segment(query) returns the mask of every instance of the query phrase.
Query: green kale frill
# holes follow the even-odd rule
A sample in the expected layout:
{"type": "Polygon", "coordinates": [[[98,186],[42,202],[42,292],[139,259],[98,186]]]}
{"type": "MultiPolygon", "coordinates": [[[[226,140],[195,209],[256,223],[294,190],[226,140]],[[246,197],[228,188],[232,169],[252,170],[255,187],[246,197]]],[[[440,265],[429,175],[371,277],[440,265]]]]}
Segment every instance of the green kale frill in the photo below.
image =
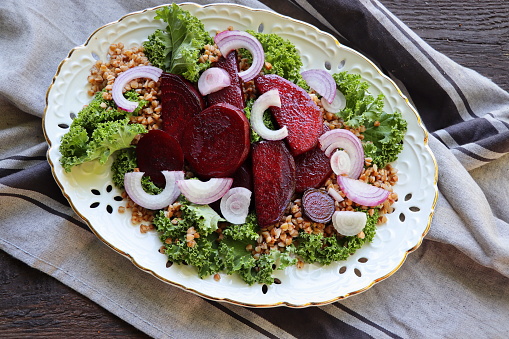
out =
{"type": "Polygon", "coordinates": [[[257,283],[270,284],[274,282],[273,274],[275,269],[283,269],[288,266],[295,264],[296,260],[291,257],[290,253],[280,252],[261,255],[259,259],[255,259],[250,251],[245,248],[249,245],[254,247],[258,237],[256,219],[255,214],[250,214],[244,224],[234,225],[227,223],[215,212],[209,206],[198,206],[183,200],[181,208],[182,218],[174,219],[167,218],[164,211],[159,211],[156,215],[154,221],[165,248],[165,252],[171,262],[179,264],[187,264],[196,267],[199,277],[204,278],[220,272],[228,274],[238,274],[241,279],[250,285],[257,283]],[[194,239],[195,243],[192,247],[188,245],[186,240],[187,232],[191,226],[201,235],[194,239]],[[225,223],[219,232],[219,222],[225,223]]]}
{"type": "Polygon", "coordinates": [[[209,67],[211,63],[207,61],[203,63],[199,62],[200,55],[205,45],[213,45],[213,40],[200,20],[176,4],[157,9],[155,19],[163,20],[167,25],[165,29],[159,29],[149,36],[147,41],[143,43],[145,54],[153,66],[156,66],[169,73],[181,75],[192,82],[197,82],[201,72],[209,67]]]}
{"type": "Polygon", "coordinates": [[[353,128],[364,126],[365,128],[363,143],[366,157],[371,157],[373,161],[379,168],[383,168],[389,163],[396,160],[403,147],[403,139],[407,130],[407,123],[400,112],[388,113],[383,110],[384,104],[384,95],[379,95],[374,97],[368,93],[369,84],[361,79],[361,75],[344,72],[333,74],[334,81],[336,81],[337,87],[343,94],[346,100],[346,107],[339,112],[338,116],[343,119],[346,125],[353,128]]]}
{"type": "Polygon", "coordinates": [[[126,148],[131,147],[131,143],[136,135],[147,132],[144,126],[139,124],[129,124],[130,116],[137,113],[142,107],[146,105],[146,101],[140,100],[134,91],[126,93],[126,97],[130,100],[139,102],[138,108],[132,113],[121,110],[117,108],[112,100],[107,100],[103,99],[102,92],[98,92],[90,103],[81,110],[71,124],[68,132],[62,137],[59,150],[62,155],[60,162],[66,172],[70,172],[72,167],[93,160],[98,160],[103,165],[115,151],[126,148]]]}

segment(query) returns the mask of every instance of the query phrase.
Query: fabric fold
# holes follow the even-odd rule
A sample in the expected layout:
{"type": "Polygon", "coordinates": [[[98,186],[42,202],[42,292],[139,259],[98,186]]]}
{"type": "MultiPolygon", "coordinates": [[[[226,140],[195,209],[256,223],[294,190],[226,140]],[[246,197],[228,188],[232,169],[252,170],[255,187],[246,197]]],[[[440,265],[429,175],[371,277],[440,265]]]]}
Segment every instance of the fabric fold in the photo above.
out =
{"type": "Polygon", "coordinates": [[[409,255],[398,272],[363,293],[327,306],[298,309],[253,309],[207,300],[161,281],[141,270],[100,241],[73,211],[55,182],[45,156],[46,146],[40,119],[44,113],[46,91],[60,63],[74,46],[82,44],[95,29],[124,15],[161,4],[152,0],[123,2],[113,0],[67,1],[64,13],[52,1],[6,0],[0,6],[0,79],[0,239],[0,249],[57,279],[150,336],[161,338],[171,337],[206,338],[237,337],[312,338],[318,335],[325,337],[509,337],[509,324],[509,154],[509,94],[488,79],[458,64],[432,48],[377,0],[287,0],[278,2],[249,0],[229,1],[256,8],[271,8],[283,14],[314,24],[336,36],[340,42],[363,53],[400,84],[415,105],[429,133],[429,143],[439,167],[439,195],[430,232],[419,249],[409,255]]]}

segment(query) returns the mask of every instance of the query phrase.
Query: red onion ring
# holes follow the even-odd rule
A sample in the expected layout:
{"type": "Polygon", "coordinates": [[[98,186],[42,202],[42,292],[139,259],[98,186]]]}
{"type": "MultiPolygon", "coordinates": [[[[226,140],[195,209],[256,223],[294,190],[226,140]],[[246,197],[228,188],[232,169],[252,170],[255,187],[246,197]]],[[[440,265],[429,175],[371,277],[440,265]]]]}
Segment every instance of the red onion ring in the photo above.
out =
{"type": "Polygon", "coordinates": [[[377,206],[383,203],[389,196],[391,192],[382,188],[371,185],[360,180],[350,178],[343,176],[337,176],[337,182],[341,189],[345,194],[347,198],[360,205],[365,206],[372,207],[377,206]]]}
{"type": "Polygon", "coordinates": [[[123,94],[123,90],[126,85],[135,79],[142,78],[148,78],[152,80],[157,82],[159,78],[162,73],[162,70],[156,67],[152,66],[138,66],[128,69],[127,71],[123,72],[116,78],[112,88],[112,97],[116,104],[119,108],[129,112],[133,112],[138,106],[137,102],[130,101],[125,98],[123,94]]]}
{"type": "Polygon", "coordinates": [[[180,180],[184,178],[184,171],[162,171],[163,176],[165,177],[166,183],[164,190],[159,195],[152,195],[144,191],[141,182],[144,172],[129,172],[125,174],[124,180],[124,184],[126,192],[133,201],[138,205],[145,208],[153,210],[161,209],[170,205],[177,199],[180,194],[180,190],[176,184],[177,180],[180,180]]]}
{"type": "Polygon", "coordinates": [[[178,180],[177,185],[184,196],[191,202],[200,205],[209,204],[223,197],[231,187],[233,180],[232,178],[212,178],[207,181],[202,181],[195,179],[178,180]]]}
{"type": "Polygon", "coordinates": [[[364,228],[367,222],[367,218],[366,213],[362,212],[352,211],[337,211],[333,214],[332,219],[333,225],[337,231],[341,234],[345,236],[354,236],[360,233],[364,228]]]}
{"type": "Polygon", "coordinates": [[[221,199],[220,206],[221,212],[224,218],[229,222],[233,224],[241,224],[245,223],[247,215],[248,215],[252,192],[248,189],[243,187],[234,187],[229,190],[221,199]]]}
{"type": "Polygon", "coordinates": [[[268,140],[279,140],[283,139],[288,135],[288,131],[286,125],[277,130],[271,130],[264,124],[263,117],[265,110],[272,106],[281,107],[281,102],[278,90],[274,89],[266,92],[258,97],[254,103],[252,107],[250,119],[251,126],[256,133],[262,138],[268,140]]]}
{"type": "Polygon", "coordinates": [[[319,137],[320,148],[329,157],[338,149],[342,149],[347,153],[350,158],[351,164],[351,170],[349,173],[349,178],[358,179],[364,167],[365,158],[363,146],[359,138],[349,130],[343,129],[334,129],[329,131],[328,131],[319,137]]]}
{"type": "Polygon", "coordinates": [[[323,107],[327,112],[334,113],[338,113],[343,109],[346,107],[346,99],[343,93],[336,89],[335,94],[333,101],[329,103],[328,101],[324,99],[324,97],[321,98],[321,103],[323,107]]]}
{"type": "Polygon", "coordinates": [[[231,82],[230,76],[227,71],[222,68],[217,67],[209,68],[202,73],[198,81],[198,89],[203,96],[216,92],[223,88],[230,86],[231,82]]]}
{"type": "Polygon", "coordinates": [[[336,175],[344,175],[351,176],[353,167],[351,165],[351,161],[349,156],[348,153],[342,150],[336,150],[332,155],[330,158],[331,167],[333,171],[336,175]]]}
{"type": "Polygon", "coordinates": [[[247,70],[239,72],[239,77],[245,82],[250,81],[259,74],[263,67],[265,59],[262,45],[256,38],[247,32],[234,30],[227,30],[217,34],[214,39],[215,42],[223,56],[228,55],[231,51],[242,48],[246,49],[251,53],[253,60],[252,65],[247,70]]]}
{"type": "Polygon", "coordinates": [[[312,69],[302,72],[301,74],[303,78],[309,86],[325,99],[329,104],[332,103],[336,95],[336,83],[331,74],[325,70],[317,69],[312,69]]]}

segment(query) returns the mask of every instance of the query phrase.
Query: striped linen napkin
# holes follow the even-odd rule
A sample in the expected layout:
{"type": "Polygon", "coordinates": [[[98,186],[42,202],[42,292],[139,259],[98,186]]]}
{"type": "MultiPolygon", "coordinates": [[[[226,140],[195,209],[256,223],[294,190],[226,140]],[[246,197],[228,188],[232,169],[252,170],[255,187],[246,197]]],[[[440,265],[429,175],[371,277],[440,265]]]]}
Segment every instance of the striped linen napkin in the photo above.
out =
{"type": "MultiPolygon", "coordinates": [[[[326,306],[297,309],[282,308],[254,309],[207,300],[164,283],[141,271],[125,258],[115,253],[90,232],[87,226],[72,210],[55,183],[45,156],[47,147],[41,127],[46,91],[59,63],[74,46],[82,44],[95,29],[127,13],[160,4],[155,1],[118,2],[113,0],[69,1],[62,16],[59,4],[52,1],[6,0],[0,6],[0,117],[0,249],[59,280],[152,337],[206,338],[243,337],[301,338],[334,337],[362,338],[367,337],[508,337],[509,333],[509,188],[509,95],[486,78],[457,64],[431,48],[376,0],[329,0],[264,2],[280,13],[310,22],[335,35],[341,42],[358,50],[377,62],[380,67],[400,83],[413,101],[431,135],[429,141],[439,164],[439,199],[429,235],[418,250],[410,255],[400,270],[392,277],[361,294],[326,306]]],[[[250,7],[267,8],[257,1],[236,1],[250,7]]]]}

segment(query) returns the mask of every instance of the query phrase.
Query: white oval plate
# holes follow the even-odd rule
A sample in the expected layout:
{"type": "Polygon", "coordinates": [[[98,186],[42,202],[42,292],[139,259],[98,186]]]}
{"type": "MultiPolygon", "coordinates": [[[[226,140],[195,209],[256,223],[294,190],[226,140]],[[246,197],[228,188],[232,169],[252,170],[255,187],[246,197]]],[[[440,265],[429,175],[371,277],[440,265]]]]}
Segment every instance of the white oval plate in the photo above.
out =
{"type": "Polygon", "coordinates": [[[67,131],[72,119],[91,99],[87,94],[87,75],[98,57],[105,61],[110,43],[122,42],[128,48],[142,43],[156,28],[164,28],[165,23],[154,19],[155,8],[129,14],[118,21],[104,26],[95,31],[84,45],[74,48],[60,65],[47,94],[47,104],[43,125],[49,148],[47,155],[54,177],[77,214],[81,216],[98,237],[117,252],[129,258],[136,266],[162,280],[207,298],[253,307],[266,307],[283,305],[294,307],[326,304],[361,292],[393,274],[402,264],[408,254],[420,245],[429,228],[437,197],[437,168],[435,159],[427,144],[428,136],[418,114],[394,83],[363,55],[340,44],[335,38],[306,23],[268,11],[227,4],[201,6],[187,3],[181,6],[202,20],[211,35],[230,26],[240,30],[263,28],[264,33],[275,33],[292,41],[302,56],[303,69],[318,68],[325,69],[328,62],[331,72],[346,71],[360,74],[370,85],[372,95],[385,94],[385,111],[401,111],[408,124],[408,132],[404,140],[404,149],[394,165],[399,171],[399,180],[394,189],[400,198],[394,205],[396,211],[389,215],[387,223],[379,226],[373,242],[364,246],[347,260],[326,266],[306,265],[300,269],[293,267],[275,273],[281,284],[273,284],[264,292],[261,285],[248,286],[237,277],[223,275],[219,283],[212,278],[199,279],[193,267],[177,265],[166,268],[166,256],[158,252],[161,243],[156,232],[141,234],[138,227],[131,224],[129,213],[120,214],[116,210],[125,203],[114,199],[122,193],[113,187],[110,171],[110,162],[104,165],[94,162],[75,167],[71,173],[66,173],[60,165],[59,141],[67,131]]]}

